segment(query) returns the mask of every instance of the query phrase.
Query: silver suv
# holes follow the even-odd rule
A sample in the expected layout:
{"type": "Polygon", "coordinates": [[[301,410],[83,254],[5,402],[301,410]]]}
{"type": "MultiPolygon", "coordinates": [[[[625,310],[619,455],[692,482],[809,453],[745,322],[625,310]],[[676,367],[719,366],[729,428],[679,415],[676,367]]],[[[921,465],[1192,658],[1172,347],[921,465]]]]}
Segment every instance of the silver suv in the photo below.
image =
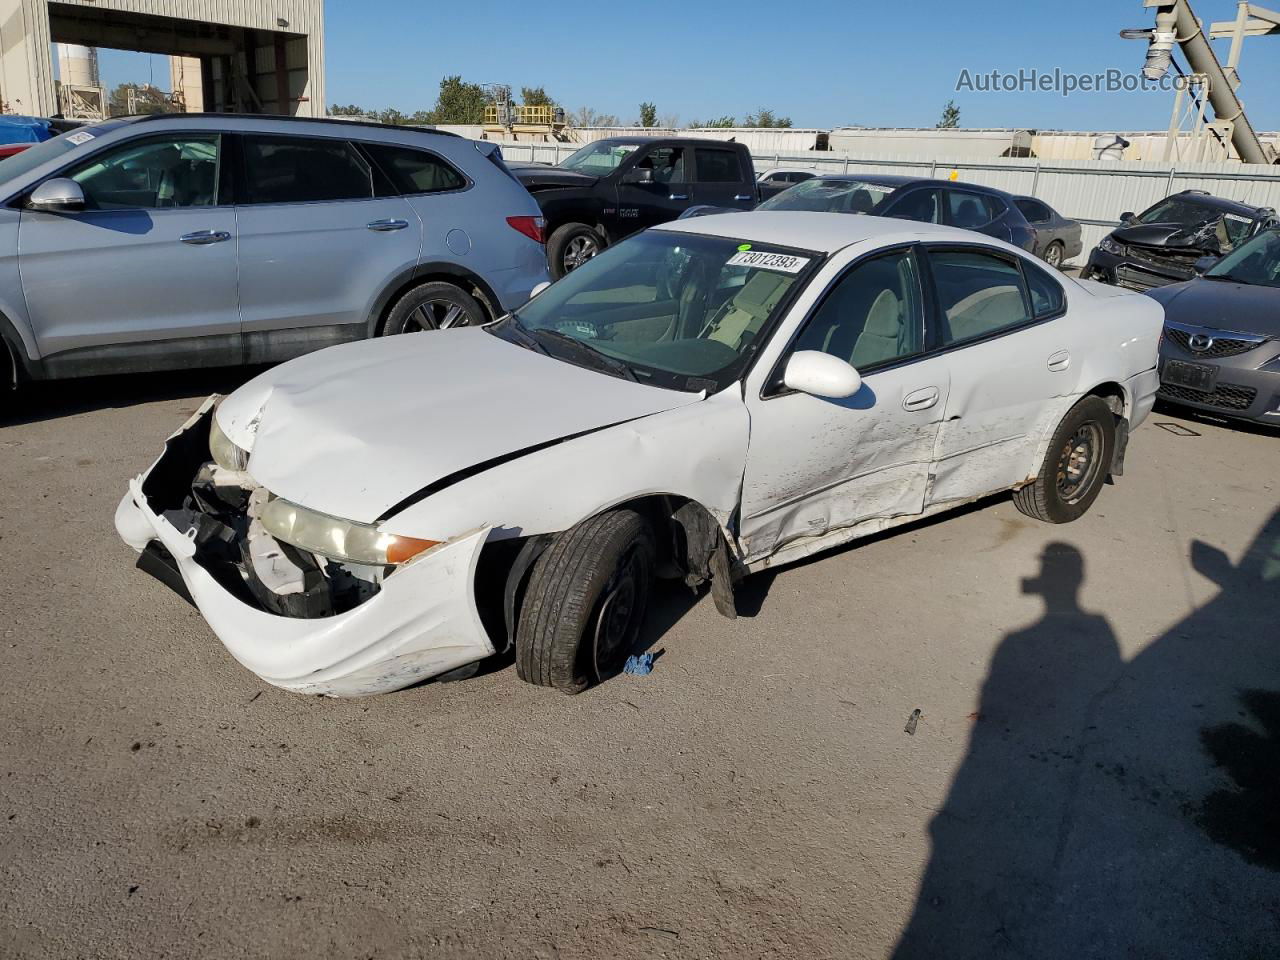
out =
{"type": "Polygon", "coordinates": [[[332,344],[374,336],[487,322],[526,301],[534,287],[547,280],[541,213],[535,201],[506,168],[496,146],[430,130],[322,120],[216,115],[170,115],[113,120],[74,130],[0,163],[0,362],[10,365],[0,376],[30,379],[279,361],[332,344]]]}

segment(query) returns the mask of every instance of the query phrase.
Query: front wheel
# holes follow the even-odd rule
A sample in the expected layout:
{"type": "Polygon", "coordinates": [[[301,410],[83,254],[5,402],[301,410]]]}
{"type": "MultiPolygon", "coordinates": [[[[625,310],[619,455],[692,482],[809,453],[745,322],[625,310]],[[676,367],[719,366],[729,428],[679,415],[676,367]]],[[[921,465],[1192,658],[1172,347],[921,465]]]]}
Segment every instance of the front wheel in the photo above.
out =
{"type": "Polygon", "coordinates": [[[535,563],[525,592],[516,632],[516,664],[519,677],[532,684],[552,687],[572,695],[619,672],[634,648],[646,614],[653,575],[653,546],[648,524],[642,516],[630,510],[616,510],[588,519],[560,535],[535,563]]]}
{"type": "Polygon", "coordinates": [[[1033,518],[1052,523],[1072,522],[1085,514],[1099,495],[1109,473],[1114,454],[1116,431],[1115,417],[1107,403],[1097,396],[1087,396],[1070,409],[1051,439],[1044,461],[1034,482],[1014,492],[1013,501],[1018,510],[1033,518]]]}
{"type": "Polygon", "coordinates": [[[443,282],[429,282],[414,288],[402,296],[391,309],[382,331],[386,335],[449,329],[454,327],[482,325],[487,319],[484,309],[474,297],[454,284],[443,282]]]}
{"type": "Polygon", "coordinates": [[[588,225],[579,223],[569,223],[559,227],[552,232],[548,240],[547,247],[548,264],[553,277],[558,280],[601,252],[605,245],[599,234],[588,225]]]}

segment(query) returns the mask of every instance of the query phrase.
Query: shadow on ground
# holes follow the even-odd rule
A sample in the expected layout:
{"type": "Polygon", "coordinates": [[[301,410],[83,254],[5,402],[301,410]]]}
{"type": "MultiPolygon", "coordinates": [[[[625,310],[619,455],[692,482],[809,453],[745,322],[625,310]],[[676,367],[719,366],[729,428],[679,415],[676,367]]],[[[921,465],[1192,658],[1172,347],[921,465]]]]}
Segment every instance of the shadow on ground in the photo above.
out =
{"type": "Polygon", "coordinates": [[[135,374],[25,383],[11,396],[5,396],[0,404],[0,426],[33,423],[99,410],[130,407],[141,404],[187,398],[202,398],[214,393],[226,394],[236,389],[267,367],[255,366],[135,374]]]}
{"type": "Polygon", "coordinates": [[[1207,543],[1191,544],[1192,566],[1219,588],[1216,596],[1124,662],[1107,618],[1081,608],[1077,594],[1087,575],[1086,560],[1074,547],[1058,543],[1045,548],[1039,575],[1022,585],[1045,602],[1042,619],[1005,637],[991,663],[965,760],[931,826],[932,852],[911,919],[894,953],[895,960],[1025,957],[1040,960],[1090,958],[1272,958],[1280,956],[1280,510],[1267,521],[1238,565],[1207,543]]]}

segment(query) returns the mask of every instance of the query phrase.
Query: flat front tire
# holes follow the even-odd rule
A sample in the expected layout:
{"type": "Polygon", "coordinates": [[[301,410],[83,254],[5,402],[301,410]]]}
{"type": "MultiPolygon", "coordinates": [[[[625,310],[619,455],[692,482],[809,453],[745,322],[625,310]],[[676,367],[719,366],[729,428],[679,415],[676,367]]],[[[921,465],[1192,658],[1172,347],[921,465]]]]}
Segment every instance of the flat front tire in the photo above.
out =
{"type": "Polygon", "coordinates": [[[1013,502],[1019,511],[1038,520],[1057,524],[1071,522],[1083,516],[1095,501],[1108,477],[1114,455],[1116,431],[1115,417],[1109,405],[1100,397],[1088,396],[1076,403],[1061,421],[1051,440],[1036,479],[1013,493],[1013,502]]]}
{"type": "Polygon", "coordinates": [[[429,282],[409,290],[394,304],[383,327],[383,335],[450,329],[455,327],[481,325],[488,319],[484,309],[474,297],[456,285],[446,282],[429,282]]]}
{"type": "Polygon", "coordinates": [[[632,510],[616,510],[590,518],[560,535],[535,563],[526,588],[516,630],[516,673],[527,682],[574,694],[617,673],[633,651],[646,614],[653,575],[652,537],[646,519],[632,510]]]}

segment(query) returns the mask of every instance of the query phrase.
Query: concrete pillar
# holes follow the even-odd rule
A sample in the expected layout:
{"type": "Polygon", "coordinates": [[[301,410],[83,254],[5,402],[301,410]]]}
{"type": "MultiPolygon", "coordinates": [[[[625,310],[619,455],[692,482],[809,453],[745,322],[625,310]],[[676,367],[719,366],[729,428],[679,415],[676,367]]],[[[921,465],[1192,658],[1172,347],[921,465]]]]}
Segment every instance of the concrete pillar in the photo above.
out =
{"type": "Polygon", "coordinates": [[[0,0],[0,95],[9,113],[51,117],[58,110],[50,28],[45,5],[37,0],[0,0]]]}

